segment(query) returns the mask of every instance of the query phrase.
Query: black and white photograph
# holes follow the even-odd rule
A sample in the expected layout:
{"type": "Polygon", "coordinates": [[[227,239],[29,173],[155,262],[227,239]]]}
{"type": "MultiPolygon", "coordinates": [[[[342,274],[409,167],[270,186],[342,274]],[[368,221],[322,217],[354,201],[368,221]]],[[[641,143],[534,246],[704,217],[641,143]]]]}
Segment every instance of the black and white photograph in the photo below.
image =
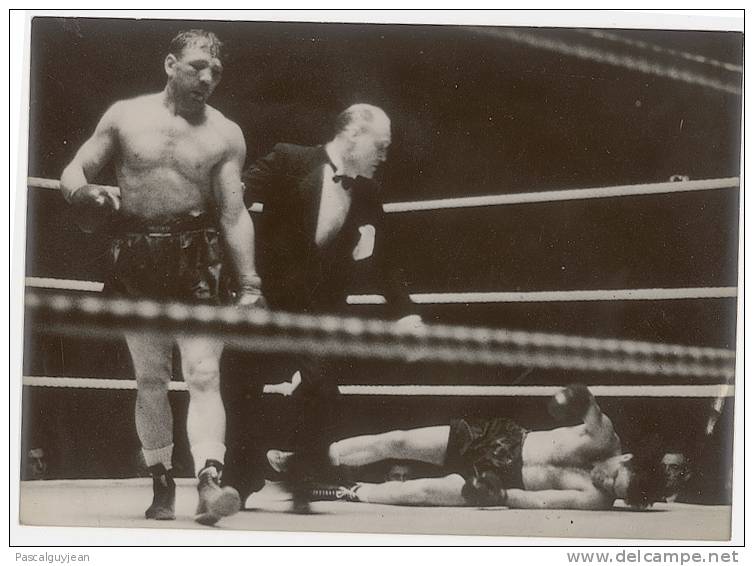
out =
{"type": "Polygon", "coordinates": [[[336,533],[485,536],[491,545],[516,539],[611,540],[728,542],[744,486],[734,481],[734,440],[738,443],[736,378],[742,371],[739,271],[744,49],[743,10],[731,10],[719,25],[660,16],[635,26],[620,16],[574,11],[560,21],[545,12],[530,13],[525,23],[504,10],[464,22],[400,18],[315,18],[203,17],[189,11],[133,16],[71,12],[28,16],[26,165],[18,182],[26,207],[15,215],[26,226],[23,253],[22,371],[9,379],[19,384],[18,456],[9,469],[19,477],[17,522],[22,526],[171,531],[336,533]]]}

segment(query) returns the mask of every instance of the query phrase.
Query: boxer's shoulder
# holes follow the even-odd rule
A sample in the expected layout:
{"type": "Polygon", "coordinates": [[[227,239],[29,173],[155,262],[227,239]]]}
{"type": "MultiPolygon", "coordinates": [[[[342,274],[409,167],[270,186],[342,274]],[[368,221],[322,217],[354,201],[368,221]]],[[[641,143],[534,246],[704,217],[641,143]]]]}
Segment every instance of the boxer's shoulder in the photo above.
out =
{"type": "Polygon", "coordinates": [[[101,122],[114,129],[126,129],[130,126],[144,122],[154,124],[157,117],[160,111],[164,111],[159,96],[154,94],[146,94],[131,98],[118,100],[111,105],[104,114],[101,122]]]}
{"type": "Polygon", "coordinates": [[[241,151],[245,154],[246,148],[244,135],[239,125],[235,122],[226,117],[218,110],[208,105],[206,107],[206,125],[212,133],[210,135],[218,138],[228,151],[241,151]]]}
{"type": "Polygon", "coordinates": [[[124,118],[130,117],[137,113],[153,111],[164,107],[160,94],[151,93],[136,96],[131,98],[123,99],[117,101],[111,106],[109,111],[112,111],[117,117],[124,118]]]}

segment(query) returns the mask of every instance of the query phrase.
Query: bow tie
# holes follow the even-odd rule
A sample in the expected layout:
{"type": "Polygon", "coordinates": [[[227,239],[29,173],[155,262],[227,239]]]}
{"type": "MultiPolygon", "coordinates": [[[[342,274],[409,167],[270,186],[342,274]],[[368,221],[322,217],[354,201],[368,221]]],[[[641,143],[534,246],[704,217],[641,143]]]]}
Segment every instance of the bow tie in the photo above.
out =
{"type": "Polygon", "coordinates": [[[345,175],[339,175],[337,174],[332,177],[333,183],[341,183],[342,187],[346,190],[350,190],[356,186],[357,182],[357,178],[350,177],[345,175]]]}

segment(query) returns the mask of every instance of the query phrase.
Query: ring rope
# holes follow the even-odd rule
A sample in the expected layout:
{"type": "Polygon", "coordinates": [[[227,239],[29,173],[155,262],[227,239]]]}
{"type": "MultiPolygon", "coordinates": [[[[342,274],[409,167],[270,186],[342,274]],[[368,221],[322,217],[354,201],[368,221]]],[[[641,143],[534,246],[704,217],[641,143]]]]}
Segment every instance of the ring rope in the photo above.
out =
{"type": "Polygon", "coordinates": [[[30,288],[49,289],[72,291],[101,292],[104,287],[104,283],[84,280],[76,280],[52,278],[32,277],[25,277],[25,286],[30,288]]]}
{"type": "Polygon", "coordinates": [[[94,333],[99,336],[117,338],[125,331],[167,331],[175,333],[213,334],[238,346],[255,351],[301,353],[370,359],[459,363],[478,365],[570,369],[585,371],[608,371],[656,375],[706,377],[730,379],[735,375],[735,351],[725,349],[672,345],[613,339],[604,339],[462,326],[430,325],[417,329],[402,329],[393,322],[369,319],[293,314],[254,309],[161,303],[145,300],[114,299],[27,290],[25,307],[37,316],[34,327],[43,332],[77,336],[94,333]]]}
{"type": "Polygon", "coordinates": [[[596,62],[610,65],[638,72],[728,93],[738,95],[743,94],[740,85],[726,82],[675,66],[655,62],[645,58],[611,52],[583,45],[575,44],[529,32],[525,32],[513,29],[487,28],[476,28],[480,33],[497,37],[537,48],[596,62]]]}
{"type": "MultiPolygon", "coordinates": [[[[461,304],[486,303],[568,302],[599,301],[673,300],[709,298],[735,298],[737,294],[737,287],[705,287],[701,288],[659,288],[637,289],[587,290],[519,292],[477,292],[455,293],[419,293],[410,295],[411,300],[418,304],[461,304]]],[[[368,295],[349,295],[348,303],[354,305],[377,305],[387,303],[383,295],[368,295]]]]}
{"type": "Polygon", "coordinates": [[[556,190],[454,198],[409,202],[398,202],[384,204],[385,213],[425,211],[448,209],[556,202],[576,200],[584,200],[656,194],[666,194],[697,191],[737,188],[740,182],[738,177],[672,182],[666,182],[577,189],[556,190]]]}
{"type": "Polygon", "coordinates": [[[741,74],[744,71],[742,66],[718,60],[698,54],[665,47],[644,41],[627,38],[613,33],[602,30],[583,29],[574,31],[591,36],[598,39],[602,39],[629,46],[651,51],[655,53],[665,54],[701,64],[724,69],[724,70],[741,74]]]}
{"type": "MultiPolygon", "coordinates": [[[[735,375],[733,364],[693,363],[678,361],[621,359],[614,356],[595,355],[516,352],[498,348],[493,351],[485,351],[460,345],[427,347],[401,344],[400,342],[371,344],[367,341],[345,341],[341,339],[324,337],[251,336],[247,333],[231,332],[221,329],[193,331],[177,325],[172,328],[174,333],[206,335],[211,332],[237,347],[252,351],[277,354],[288,353],[347,358],[390,360],[402,362],[435,362],[477,365],[569,370],[581,371],[626,373],[643,375],[688,376],[699,378],[730,379],[735,375]]],[[[75,337],[86,335],[92,330],[91,326],[47,323],[39,328],[44,332],[75,337]]],[[[124,332],[134,331],[133,326],[108,324],[94,328],[99,337],[114,339],[121,338],[124,332]]],[[[140,332],[148,334],[149,330],[139,328],[140,332]]]]}
{"type": "MultiPolygon", "coordinates": [[[[396,331],[392,322],[346,317],[293,314],[257,309],[238,309],[234,307],[214,307],[207,305],[193,305],[121,298],[104,298],[90,295],[83,297],[71,294],[50,294],[28,291],[27,296],[27,306],[33,309],[47,308],[61,313],[76,312],[85,316],[112,315],[123,318],[132,315],[145,319],[155,319],[162,317],[176,321],[202,323],[219,322],[223,324],[254,327],[272,327],[288,330],[321,330],[328,333],[342,332],[352,336],[366,334],[391,336],[399,339],[412,333],[396,331]]],[[[492,343],[511,344],[522,346],[548,346],[614,352],[652,354],[680,357],[703,358],[730,360],[735,359],[735,352],[727,349],[673,345],[647,342],[574,336],[458,326],[433,325],[427,326],[423,334],[430,338],[474,342],[482,344],[492,343]]]]}
{"type": "MultiPolygon", "coordinates": [[[[656,194],[666,194],[697,191],[729,189],[739,187],[740,181],[738,177],[686,181],[653,183],[579,189],[555,190],[455,198],[387,203],[383,205],[385,213],[396,213],[493,206],[555,202],[574,200],[583,200],[656,194]]],[[[59,190],[59,181],[29,176],[27,180],[28,187],[46,189],[59,190]]],[[[252,203],[251,212],[259,212],[263,209],[261,203],[252,203]]]]}
{"type": "MultiPolygon", "coordinates": [[[[562,387],[554,386],[465,385],[339,385],[340,392],[345,395],[410,396],[451,396],[550,397],[559,391],[562,387]]],[[[665,397],[698,398],[718,398],[733,397],[736,389],[731,385],[589,385],[590,390],[597,397],[665,397]]],[[[110,390],[135,390],[137,386],[134,379],[81,378],[42,376],[23,376],[23,385],[39,387],[97,389],[110,390]]],[[[289,392],[284,386],[292,384],[265,384],[263,391],[267,394],[285,394],[289,392]]],[[[169,391],[187,391],[187,384],[182,381],[170,381],[169,391]]]]}
{"type": "MultiPolygon", "coordinates": [[[[703,287],[701,288],[660,288],[638,289],[588,290],[558,291],[511,292],[422,293],[409,294],[413,303],[420,304],[459,304],[492,303],[549,302],[589,301],[670,300],[712,298],[735,298],[737,294],[737,287],[703,287]]],[[[31,288],[94,292],[101,292],[104,286],[103,282],[35,277],[27,277],[25,281],[26,286],[31,288]]],[[[348,305],[378,305],[387,303],[383,295],[361,294],[347,296],[348,305]]]]}

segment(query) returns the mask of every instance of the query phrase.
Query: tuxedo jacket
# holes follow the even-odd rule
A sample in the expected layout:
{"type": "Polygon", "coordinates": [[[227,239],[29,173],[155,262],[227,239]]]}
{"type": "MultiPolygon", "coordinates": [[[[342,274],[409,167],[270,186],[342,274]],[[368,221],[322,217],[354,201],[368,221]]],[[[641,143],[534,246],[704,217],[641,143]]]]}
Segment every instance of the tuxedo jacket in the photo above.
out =
{"type": "Polygon", "coordinates": [[[354,249],[362,237],[362,230],[374,234],[374,247],[370,257],[363,259],[371,284],[370,292],[383,294],[387,300],[386,316],[403,316],[412,312],[412,306],[402,272],[393,260],[392,245],[385,231],[385,218],[378,183],[359,176],[352,188],[352,202],[343,226],[334,238],[322,248],[316,245],[315,239],[322,192],[324,166],[329,159],[323,146],[309,147],[280,143],[271,152],[244,172],[245,201],[248,208],[254,203],[263,203],[263,211],[254,214],[256,266],[262,281],[263,294],[272,308],[300,312],[336,312],[344,309],[348,294],[353,292],[351,284],[355,268],[354,249]]]}

